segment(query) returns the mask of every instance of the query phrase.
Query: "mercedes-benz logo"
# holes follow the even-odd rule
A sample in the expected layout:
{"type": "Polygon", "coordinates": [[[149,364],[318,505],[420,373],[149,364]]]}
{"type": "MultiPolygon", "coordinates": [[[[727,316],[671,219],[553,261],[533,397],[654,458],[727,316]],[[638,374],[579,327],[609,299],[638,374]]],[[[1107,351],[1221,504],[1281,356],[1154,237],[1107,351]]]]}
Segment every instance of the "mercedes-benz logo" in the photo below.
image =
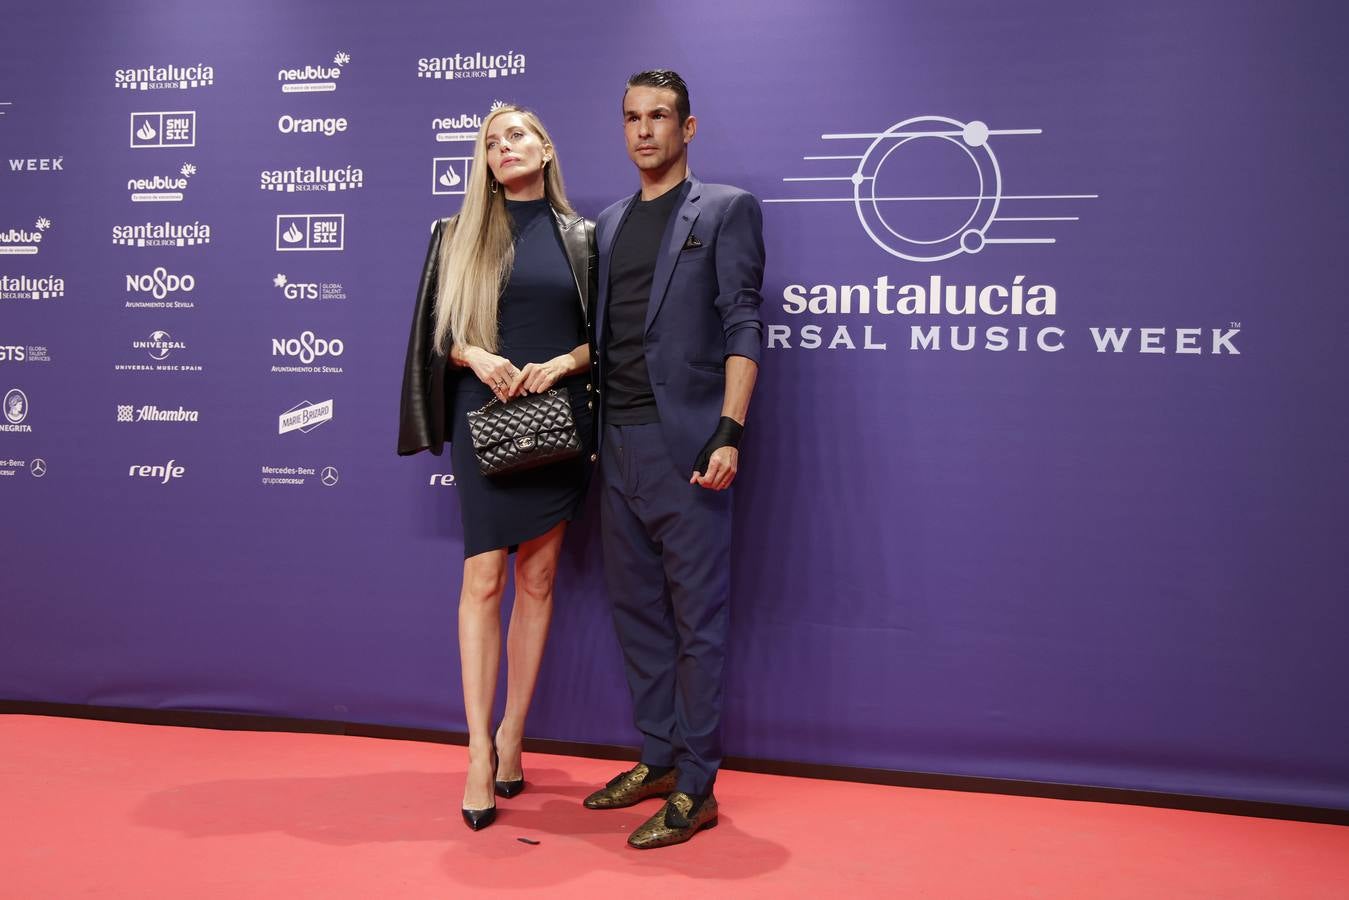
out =
{"type": "Polygon", "coordinates": [[[322,485],[330,487],[336,485],[339,480],[339,475],[338,471],[335,467],[329,466],[323,469],[320,474],[322,485]]]}
{"type": "Polygon", "coordinates": [[[39,478],[45,476],[47,469],[47,465],[44,459],[40,458],[35,458],[30,464],[30,471],[33,476],[39,478]]]}

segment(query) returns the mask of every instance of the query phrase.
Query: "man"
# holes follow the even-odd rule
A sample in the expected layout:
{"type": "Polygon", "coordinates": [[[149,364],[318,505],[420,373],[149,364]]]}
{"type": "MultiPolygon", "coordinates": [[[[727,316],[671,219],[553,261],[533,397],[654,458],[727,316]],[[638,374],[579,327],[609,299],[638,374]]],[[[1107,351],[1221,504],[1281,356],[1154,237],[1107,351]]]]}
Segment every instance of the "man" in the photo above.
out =
{"type": "Polygon", "coordinates": [[[721,758],[720,721],[730,586],[731,487],[738,470],[738,447],[756,378],[763,329],[759,311],[764,260],[761,207],[751,194],[733,187],[702,183],[688,172],[687,149],[697,130],[684,81],[674,71],[654,70],[633,75],[627,83],[622,107],[628,154],[639,170],[640,192],[607,208],[598,218],[599,292],[596,325],[600,374],[602,529],[607,580],[642,744],[640,763],[585,799],[588,809],[625,808],[650,797],[667,797],[662,809],[629,836],[629,845],[643,849],[681,843],[718,820],[713,788],[721,758]]]}

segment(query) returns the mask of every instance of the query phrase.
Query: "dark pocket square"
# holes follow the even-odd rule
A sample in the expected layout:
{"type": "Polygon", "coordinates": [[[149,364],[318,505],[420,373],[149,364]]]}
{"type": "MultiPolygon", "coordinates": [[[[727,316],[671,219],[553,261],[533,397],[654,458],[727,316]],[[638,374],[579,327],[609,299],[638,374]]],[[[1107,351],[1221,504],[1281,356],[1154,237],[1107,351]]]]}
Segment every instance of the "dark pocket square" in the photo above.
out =
{"type": "Polygon", "coordinates": [[[697,249],[703,246],[702,242],[694,235],[691,233],[681,248],[683,250],[697,249]]]}

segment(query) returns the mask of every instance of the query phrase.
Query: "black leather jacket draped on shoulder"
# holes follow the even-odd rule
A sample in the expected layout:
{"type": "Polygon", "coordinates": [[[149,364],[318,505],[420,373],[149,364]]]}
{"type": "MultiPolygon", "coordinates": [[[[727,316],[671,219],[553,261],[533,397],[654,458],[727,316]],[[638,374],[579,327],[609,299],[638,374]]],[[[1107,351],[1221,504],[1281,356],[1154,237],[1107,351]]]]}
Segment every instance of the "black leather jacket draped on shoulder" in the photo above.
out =
{"type": "MultiPolygon", "coordinates": [[[[407,350],[401,392],[398,455],[410,455],[425,450],[440,456],[449,433],[447,423],[451,414],[452,394],[446,391],[446,368],[450,364],[445,355],[434,347],[435,315],[441,247],[454,225],[455,217],[436,221],[434,225],[418,289],[407,350]]],[[[593,311],[597,296],[597,265],[594,223],[579,216],[554,213],[576,284],[593,353],[593,311]]]]}

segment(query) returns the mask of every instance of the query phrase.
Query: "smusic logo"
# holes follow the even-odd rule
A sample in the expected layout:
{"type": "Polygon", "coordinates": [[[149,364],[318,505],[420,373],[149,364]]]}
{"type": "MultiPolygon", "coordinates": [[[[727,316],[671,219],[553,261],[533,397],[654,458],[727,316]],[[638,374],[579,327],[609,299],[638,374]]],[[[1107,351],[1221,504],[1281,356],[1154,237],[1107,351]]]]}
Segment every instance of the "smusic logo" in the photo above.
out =
{"type": "Polygon", "coordinates": [[[276,237],[275,250],[280,251],[343,251],[345,214],[284,214],[276,216],[276,237]]]}
{"type": "Polygon", "coordinates": [[[133,112],[130,116],[130,148],[135,149],[174,148],[195,147],[196,111],[173,111],[169,112],[133,112]]]}
{"type": "Polygon", "coordinates": [[[280,414],[278,424],[278,435],[296,431],[308,433],[333,418],[333,399],[318,403],[302,402],[280,414]]]}
{"type": "Polygon", "coordinates": [[[197,173],[196,165],[185,163],[178,171],[177,175],[157,175],[147,179],[131,179],[126,183],[132,202],[182,202],[190,178],[197,173]]]}
{"type": "Polygon", "coordinates": [[[344,191],[364,187],[364,173],[360,167],[326,168],[318,165],[309,167],[298,167],[281,170],[264,170],[261,174],[260,186],[262,190],[286,192],[344,191]]]}
{"type": "Polygon", "coordinates": [[[343,68],[352,60],[347,52],[338,52],[333,58],[331,66],[307,65],[301,68],[283,69],[277,71],[277,81],[281,84],[282,93],[329,92],[337,90],[337,83],[343,73],[343,68]]]}
{"type": "Polygon", "coordinates": [[[117,69],[114,74],[115,88],[140,91],[170,89],[184,90],[211,86],[214,81],[214,71],[212,66],[201,64],[187,66],[150,66],[142,68],[117,69]]]}
{"type": "Polygon", "coordinates": [[[143,247],[179,247],[209,244],[211,240],[211,229],[209,225],[198,222],[178,224],[167,221],[160,223],[147,222],[139,225],[114,225],[112,232],[112,240],[115,245],[143,247]]]}
{"type": "Polygon", "coordinates": [[[501,78],[524,74],[526,64],[525,54],[515,51],[485,53],[477,52],[440,57],[423,57],[418,60],[417,69],[418,77],[436,79],[501,78]]]}
{"type": "Polygon", "coordinates": [[[32,230],[11,228],[6,231],[0,232],[0,255],[35,255],[39,252],[41,243],[44,238],[46,231],[50,229],[52,224],[50,220],[44,217],[40,217],[36,220],[32,230]]]}

